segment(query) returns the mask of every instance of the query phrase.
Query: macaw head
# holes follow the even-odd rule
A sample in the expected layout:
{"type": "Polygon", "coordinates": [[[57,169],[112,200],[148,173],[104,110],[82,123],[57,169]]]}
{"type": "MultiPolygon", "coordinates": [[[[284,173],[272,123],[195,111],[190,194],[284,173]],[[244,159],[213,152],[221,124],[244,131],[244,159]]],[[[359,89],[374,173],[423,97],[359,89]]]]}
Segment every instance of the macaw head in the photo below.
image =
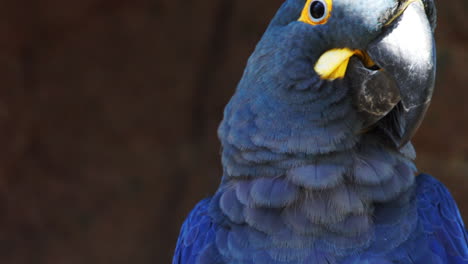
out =
{"type": "MultiPolygon", "coordinates": [[[[383,127],[396,147],[403,147],[414,134],[421,122],[431,100],[435,77],[435,44],[433,34],[436,18],[433,0],[288,0],[282,6],[274,18],[250,59],[243,78],[238,86],[238,101],[253,100],[265,102],[271,100],[269,109],[262,112],[274,115],[274,111],[298,113],[298,105],[310,112],[319,112],[323,120],[334,114],[323,109],[339,101],[342,97],[333,99],[333,94],[345,93],[352,103],[359,125],[353,127],[354,133],[364,133],[379,126],[383,127]],[[320,110],[320,103],[325,107],[320,110]]],[[[285,117],[284,123],[296,116],[285,117]]],[[[253,111],[259,108],[254,102],[253,111]]],[[[295,134],[292,128],[289,134],[295,134]]]]}

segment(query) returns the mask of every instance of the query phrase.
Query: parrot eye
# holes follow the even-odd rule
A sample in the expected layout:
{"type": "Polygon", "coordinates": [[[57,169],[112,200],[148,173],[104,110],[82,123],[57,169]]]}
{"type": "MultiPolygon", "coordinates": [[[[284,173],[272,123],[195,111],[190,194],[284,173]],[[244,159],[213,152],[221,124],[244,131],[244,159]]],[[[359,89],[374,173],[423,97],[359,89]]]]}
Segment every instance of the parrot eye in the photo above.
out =
{"type": "Polygon", "coordinates": [[[319,0],[315,1],[313,1],[311,2],[309,10],[311,18],[313,21],[318,22],[322,19],[323,19],[325,15],[326,7],[323,1],[319,0]]]}
{"type": "Polygon", "coordinates": [[[299,20],[300,21],[313,25],[325,24],[330,16],[331,9],[332,5],[332,0],[308,0],[299,20]]]}

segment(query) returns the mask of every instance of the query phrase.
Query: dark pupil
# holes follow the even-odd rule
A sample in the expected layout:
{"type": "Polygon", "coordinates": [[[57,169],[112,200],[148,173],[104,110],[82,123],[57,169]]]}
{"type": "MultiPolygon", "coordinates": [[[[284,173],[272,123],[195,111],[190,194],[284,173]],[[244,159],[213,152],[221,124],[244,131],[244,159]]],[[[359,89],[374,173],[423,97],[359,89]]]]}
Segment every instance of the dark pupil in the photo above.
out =
{"type": "Polygon", "coordinates": [[[318,19],[322,18],[324,14],[325,10],[325,8],[324,4],[320,1],[313,1],[310,7],[310,13],[313,18],[318,19]]]}

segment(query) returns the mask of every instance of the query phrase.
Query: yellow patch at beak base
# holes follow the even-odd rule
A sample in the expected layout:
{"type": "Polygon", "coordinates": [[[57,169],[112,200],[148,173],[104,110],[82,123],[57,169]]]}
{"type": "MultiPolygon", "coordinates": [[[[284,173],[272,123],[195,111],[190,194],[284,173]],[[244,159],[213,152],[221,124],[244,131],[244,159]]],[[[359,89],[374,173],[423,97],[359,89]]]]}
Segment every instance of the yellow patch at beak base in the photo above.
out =
{"type": "Polygon", "coordinates": [[[366,67],[370,67],[375,65],[375,64],[366,53],[360,50],[352,50],[348,48],[344,48],[340,49],[332,49],[326,52],[320,57],[315,65],[314,69],[319,76],[323,79],[330,80],[341,79],[345,76],[349,61],[351,57],[355,55],[359,57],[363,62],[366,67]]]}

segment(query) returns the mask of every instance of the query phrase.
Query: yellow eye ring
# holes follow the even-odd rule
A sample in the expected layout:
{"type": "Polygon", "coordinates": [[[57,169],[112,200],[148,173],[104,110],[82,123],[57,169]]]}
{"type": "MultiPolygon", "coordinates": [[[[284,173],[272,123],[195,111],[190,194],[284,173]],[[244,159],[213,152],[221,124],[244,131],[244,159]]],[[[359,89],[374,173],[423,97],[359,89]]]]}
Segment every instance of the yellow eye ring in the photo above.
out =
{"type": "Polygon", "coordinates": [[[325,24],[328,20],[331,14],[332,8],[332,0],[307,0],[306,4],[300,16],[299,21],[312,25],[316,25],[325,24]]]}

